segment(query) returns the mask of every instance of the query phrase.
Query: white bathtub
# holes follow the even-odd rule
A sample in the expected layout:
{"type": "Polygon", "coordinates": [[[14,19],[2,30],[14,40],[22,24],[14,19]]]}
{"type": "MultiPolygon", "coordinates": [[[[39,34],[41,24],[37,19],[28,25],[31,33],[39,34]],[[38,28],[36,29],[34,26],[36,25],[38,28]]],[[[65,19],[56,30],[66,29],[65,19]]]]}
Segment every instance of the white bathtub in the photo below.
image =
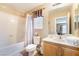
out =
{"type": "Polygon", "coordinates": [[[17,56],[22,54],[18,53],[24,49],[24,42],[19,42],[21,43],[17,43],[6,47],[0,48],[0,56],[17,56]]]}

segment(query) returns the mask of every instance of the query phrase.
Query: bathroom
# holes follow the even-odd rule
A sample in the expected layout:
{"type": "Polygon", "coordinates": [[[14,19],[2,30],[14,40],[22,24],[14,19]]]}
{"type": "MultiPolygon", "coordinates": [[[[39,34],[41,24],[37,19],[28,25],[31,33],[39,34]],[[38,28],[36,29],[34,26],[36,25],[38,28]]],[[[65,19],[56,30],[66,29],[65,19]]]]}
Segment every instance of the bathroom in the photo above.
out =
{"type": "Polygon", "coordinates": [[[9,56],[79,56],[79,39],[78,41],[79,37],[79,21],[78,17],[79,17],[78,15],[79,11],[79,4],[75,3],[3,3],[5,4],[0,4],[0,20],[1,18],[0,23],[0,55],[9,56]],[[15,47],[17,48],[14,48],[15,47]]]}

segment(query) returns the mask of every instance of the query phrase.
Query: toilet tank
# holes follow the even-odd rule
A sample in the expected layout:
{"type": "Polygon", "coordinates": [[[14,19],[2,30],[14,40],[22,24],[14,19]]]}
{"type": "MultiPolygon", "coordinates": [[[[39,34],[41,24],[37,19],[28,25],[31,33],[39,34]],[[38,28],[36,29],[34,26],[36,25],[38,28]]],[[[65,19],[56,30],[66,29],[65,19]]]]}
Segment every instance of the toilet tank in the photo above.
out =
{"type": "Polygon", "coordinates": [[[38,45],[39,43],[40,45],[41,39],[40,41],[40,36],[34,36],[34,44],[38,45]]]}

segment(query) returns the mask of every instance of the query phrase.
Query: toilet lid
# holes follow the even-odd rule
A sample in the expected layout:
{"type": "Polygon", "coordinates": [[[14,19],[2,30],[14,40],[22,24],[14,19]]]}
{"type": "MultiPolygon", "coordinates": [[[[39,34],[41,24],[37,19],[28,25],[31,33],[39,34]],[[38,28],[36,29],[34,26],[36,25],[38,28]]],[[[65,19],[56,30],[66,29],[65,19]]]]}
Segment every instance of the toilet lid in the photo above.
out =
{"type": "Polygon", "coordinates": [[[36,50],[36,46],[38,46],[34,44],[30,44],[26,47],[26,51],[28,51],[28,52],[36,50]]]}

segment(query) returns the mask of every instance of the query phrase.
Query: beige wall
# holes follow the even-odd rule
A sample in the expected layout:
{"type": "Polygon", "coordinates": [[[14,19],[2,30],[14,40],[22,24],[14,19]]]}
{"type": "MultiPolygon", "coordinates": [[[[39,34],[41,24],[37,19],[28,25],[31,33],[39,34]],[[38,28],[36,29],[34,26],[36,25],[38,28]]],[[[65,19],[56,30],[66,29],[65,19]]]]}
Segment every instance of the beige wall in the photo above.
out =
{"type": "Polygon", "coordinates": [[[4,5],[2,4],[0,4],[0,11],[3,11],[9,13],[13,15],[16,15],[21,17],[25,17],[25,13],[22,12],[13,7],[4,5]]]}
{"type": "Polygon", "coordinates": [[[22,13],[15,11],[17,10],[11,9],[7,7],[3,8],[0,4],[0,36],[3,36],[1,37],[0,38],[1,38],[3,39],[0,39],[0,42],[3,42],[1,43],[0,44],[1,45],[0,48],[2,45],[2,47],[13,44],[15,43],[24,41],[24,34],[25,26],[24,28],[25,22],[25,18],[22,13]],[[22,14],[22,15],[21,16],[21,14],[22,14]]]}

